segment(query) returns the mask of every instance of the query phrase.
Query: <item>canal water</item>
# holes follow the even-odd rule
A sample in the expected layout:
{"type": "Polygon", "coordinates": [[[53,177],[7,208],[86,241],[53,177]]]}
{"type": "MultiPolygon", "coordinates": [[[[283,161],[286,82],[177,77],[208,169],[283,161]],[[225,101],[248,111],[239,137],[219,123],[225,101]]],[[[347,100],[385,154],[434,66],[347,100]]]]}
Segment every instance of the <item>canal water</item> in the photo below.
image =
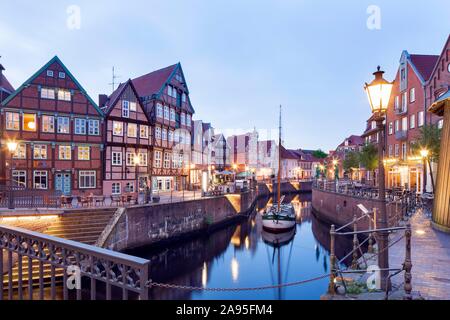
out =
{"type": "MultiPolygon", "coordinates": [[[[209,288],[238,288],[274,285],[317,277],[329,273],[329,227],[316,219],[311,212],[311,195],[301,195],[287,196],[286,200],[292,202],[296,211],[297,223],[295,230],[289,233],[275,236],[262,230],[261,212],[272,199],[260,199],[254,213],[243,222],[201,237],[160,249],[142,248],[133,250],[132,254],[151,260],[151,277],[154,282],[209,288]],[[273,245],[277,240],[281,245],[273,245]]],[[[254,291],[218,291],[191,291],[180,289],[154,288],[151,291],[151,299],[318,299],[327,291],[328,277],[313,282],[291,287],[254,291]]],[[[339,239],[336,247],[338,256],[342,255],[346,249],[351,247],[351,241],[347,239],[339,239]]]]}

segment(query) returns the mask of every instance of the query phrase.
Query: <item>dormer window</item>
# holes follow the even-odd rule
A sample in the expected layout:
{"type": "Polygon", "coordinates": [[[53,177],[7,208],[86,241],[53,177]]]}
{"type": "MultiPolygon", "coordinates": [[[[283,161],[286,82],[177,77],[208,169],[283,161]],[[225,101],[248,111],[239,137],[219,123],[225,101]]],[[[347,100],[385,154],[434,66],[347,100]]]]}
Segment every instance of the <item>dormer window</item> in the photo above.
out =
{"type": "Polygon", "coordinates": [[[59,78],[61,79],[65,79],[65,73],[63,72],[59,72],[58,75],[59,78]]]}
{"type": "Polygon", "coordinates": [[[53,77],[54,75],[53,71],[51,70],[47,70],[47,76],[49,77],[53,77]]]}

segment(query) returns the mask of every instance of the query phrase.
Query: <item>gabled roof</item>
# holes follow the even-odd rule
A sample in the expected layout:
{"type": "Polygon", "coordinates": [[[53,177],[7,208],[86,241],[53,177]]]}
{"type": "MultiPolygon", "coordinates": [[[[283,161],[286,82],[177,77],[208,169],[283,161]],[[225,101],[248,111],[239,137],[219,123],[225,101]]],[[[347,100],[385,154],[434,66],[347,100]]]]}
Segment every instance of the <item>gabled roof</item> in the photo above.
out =
{"type": "Polygon", "coordinates": [[[27,86],[31,84],[31,82],[35,80],[39,75],[51,65],[56,62],[61,66],[66,74],[76,85],[80,91],[94,107],[99,114],[103,115],[102,111],[97,104],[96,104],[77,80],[57,56],[55,56],[36,72],[28,79],[4,101],[3,101],[2,105],[6,106],[13,98],[27,86]]]}
{"type": "Polygon", "coordinates": [[[413,64],[417,71],[425,82],[429,79],[437,62],[439,58],[439,56],[435,55],[429,55],[411,54],[410,56],[410,60],[412,64],[413,64]]]}
{"type": "Polygon", "coordinates": [[[428,81],[430,81],[432,76],[436,71],[438,67],[438,62],[441,57],[443,57],[442,58],[446,56],[448,48],[450,47],[450,33],[443,48],[441,53],[436,62],[435,66],[434,66],[429,78],[428,81]]]}
{"type": "Polygon", "coordinates": [[[297,150],[291,150],[287,149],[283,146],[281,144],[280,148],[280,152],[282,160],[283,159],[287,159],[300,160],[301,158],[299,154],[298,155],[297,150]]]}
{"type": "Polygon", "coordinates": [[[348,141],[348,145],[350,146],[355,145],[363,145],[365,142],[364,138],[360,136],[356,135],[351,135],[342,142],[338,147],[346,146],[345,145],[345,141],[349,140],[348,141]]]}

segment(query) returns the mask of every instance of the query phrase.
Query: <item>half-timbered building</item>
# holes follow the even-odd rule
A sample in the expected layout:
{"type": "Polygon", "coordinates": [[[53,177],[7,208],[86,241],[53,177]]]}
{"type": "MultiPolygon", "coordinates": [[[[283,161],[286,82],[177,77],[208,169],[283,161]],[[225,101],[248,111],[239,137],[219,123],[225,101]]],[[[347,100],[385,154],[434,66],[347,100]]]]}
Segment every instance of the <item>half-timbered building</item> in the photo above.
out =
{"type": "Polygon", "coordinates": [[[148,118],[139,99],[138,95],[131,80],[122,84],[108,97],[105,95],[99,95],[99,104],[105,115],[104,137],[105,147],[105,155],[103,181],[103,194],[108,195],[114,195],[144,191],[149,186],[151,170],[151,158],[152,132],[148,118]]]}
{"type": "Polygon", "coordinates": [[[152,72],[132,80],[138,94],[151,123],[153,133],[152,184],[153,190],[180,190],[187,186],[191,155],[192,116],[194,112],[189,96],[189,92],[180,63],[161,69],[152,72]]]}
{"type": "Polygon", "coordinates": [[[1,124],[1,145],[6,157],[4,162],[6,179],[17,185],[35,189],[58,190],[65,194],[72,194],[76,195],[86,193],[101,194],[102,182],[102,129],[103,123],[102,112],[76,79],[56,55],[27,80],[2,103],[0,112],[1,124]],[[9,156],[5,150],[5,146],[9,141],[14,141],[18,144],[15,152],[9,156]]]}

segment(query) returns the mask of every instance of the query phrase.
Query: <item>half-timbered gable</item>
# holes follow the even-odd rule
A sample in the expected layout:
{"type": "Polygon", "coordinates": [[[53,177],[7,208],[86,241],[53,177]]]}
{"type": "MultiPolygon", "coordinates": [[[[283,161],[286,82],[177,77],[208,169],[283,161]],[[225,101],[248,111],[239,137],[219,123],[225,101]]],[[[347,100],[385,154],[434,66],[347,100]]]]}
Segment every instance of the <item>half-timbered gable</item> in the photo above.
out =
{"type": "Polygon", "coordinates": [[[1,108],[1,142],[3,147],[8,141],[16,141],[18,145],[16,152],[7,162],[11,169],[5,172],[6,178],[14,183],[31,188],[63,191],[64,194],[101,193],[102,163],[102,137],[103,113],[59,58],[55,56],[33,75],[3,102],[1,108]]]}
{"type": "Polygon", "coordinates": [[[153,151],[153,166],[152,171],[154,188],[164,190],[173,189],[181,189],[186,183],[186,177],[190,163],[192,124],[192,117],[194,110],[190,101],[188,87],[180,63],[158,70],[134,79],[133,83],[152,123],[154,132],[153,151]]]}
{"type": "Polygon", "coordinates": [[[150,179],[152,153],[151,155],[152,139],[153,137],[150,123],[131,80],[122,84],[105,100],[100,95],[100,101],[104,100],[101,106],[105,114],[106,121],[105,132],[105,155],[103,188],[104,194],[120,194],[128,192],[136,192],[139,190],[145,190],[149,183],[150,179]]]}

